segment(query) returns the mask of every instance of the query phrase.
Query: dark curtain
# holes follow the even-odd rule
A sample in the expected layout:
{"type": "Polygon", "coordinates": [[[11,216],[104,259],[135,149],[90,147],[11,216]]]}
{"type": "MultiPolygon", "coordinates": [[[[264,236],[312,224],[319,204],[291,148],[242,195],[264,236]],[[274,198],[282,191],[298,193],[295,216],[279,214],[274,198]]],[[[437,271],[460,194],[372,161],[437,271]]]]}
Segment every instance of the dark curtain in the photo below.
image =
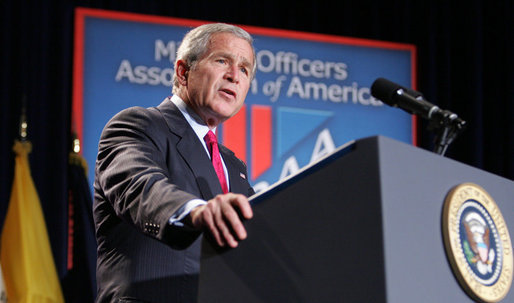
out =
{"type": "MultiPolygon", "coordinates": [[[[33,142],[33,151],[30,156],[31,169],[45,215],[59,274],[63,277],[66,270],[66,231],[68,164],[72,71],[73,31],[73,13],[76,6],[250,25],[415,44],[418,49],[418,90],[424,93],[427,100],[456,113],[468,122],[469,127],[449,148],[447,155],[459,161],[514,180],[514,88],[513,0],[426,1],[392,0],[374,1],[299,1],[287,3],[279,1],[233,1],[111,0],[71,1],[1,0],[0,5],[0,96],[2,104],[0,115],[0,175],[0,223],[3,223],[12,184],[14,155],[11,149],[17,134],[22,101],[26,97],[29,139],[33,142]]],[[[420,121],[419,146],[432,150],[432,134],[427,131],[425,122],[420,121]]]]}

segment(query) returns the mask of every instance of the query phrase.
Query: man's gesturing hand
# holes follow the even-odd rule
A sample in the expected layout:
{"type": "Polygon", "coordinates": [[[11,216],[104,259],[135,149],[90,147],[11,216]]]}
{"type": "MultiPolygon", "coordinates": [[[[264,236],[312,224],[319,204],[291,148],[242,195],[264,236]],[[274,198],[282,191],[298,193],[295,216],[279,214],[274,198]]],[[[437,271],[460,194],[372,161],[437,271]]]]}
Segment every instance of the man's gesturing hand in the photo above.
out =
{"type": "Polygon", "coordinates": [[[199,206],[193,209],[190,214],[192,224],[195,228],[207,230],[221,247],[227,244],[231,247],[237,247],[239,241],[245,239],[247,235],[246,231],[235,209],[239,209],[244,219],[248,219],[252,218],[253,212],[247,198],[244,195],[231,193],[219,195],[208,201],[206,205],[199,206]]]}

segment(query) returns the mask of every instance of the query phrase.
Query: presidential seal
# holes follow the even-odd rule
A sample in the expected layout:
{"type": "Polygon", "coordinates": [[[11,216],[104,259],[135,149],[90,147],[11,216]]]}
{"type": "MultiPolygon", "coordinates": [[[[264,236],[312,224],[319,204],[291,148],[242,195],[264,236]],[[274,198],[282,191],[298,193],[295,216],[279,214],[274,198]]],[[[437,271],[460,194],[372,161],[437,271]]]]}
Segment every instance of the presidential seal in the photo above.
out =
{"type": "Polygon", "coordinates": [[[499,208],[489,194],[480,186],[470,183],[464,183],[453,188],[446,197],[443,213],[443,220],[442,224],[445,249],[454,274],[462,287],[472,299],[482,302],[498,302],[506,296],[511,286],[513,273],[513,256],[512,245],[507,226],[499,208]]]}

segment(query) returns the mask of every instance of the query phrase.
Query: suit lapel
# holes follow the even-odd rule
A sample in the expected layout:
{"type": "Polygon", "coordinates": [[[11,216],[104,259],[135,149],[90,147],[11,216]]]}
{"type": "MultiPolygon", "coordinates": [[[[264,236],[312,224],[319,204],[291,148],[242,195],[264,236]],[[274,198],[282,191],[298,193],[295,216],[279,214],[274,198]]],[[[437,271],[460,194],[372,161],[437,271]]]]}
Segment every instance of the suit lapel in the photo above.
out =
{"type": "Polygon", "coordinates": [[[195,176],[199,188],[203,199],[208,200],[212,198],[216,195],[222,193],[222,189],[211,162],[202,145],[198,138],[179,110],[168,97],[158,106],[171,132],[180,138],[176,146],[177,150],[190,168],[195,176]]]}

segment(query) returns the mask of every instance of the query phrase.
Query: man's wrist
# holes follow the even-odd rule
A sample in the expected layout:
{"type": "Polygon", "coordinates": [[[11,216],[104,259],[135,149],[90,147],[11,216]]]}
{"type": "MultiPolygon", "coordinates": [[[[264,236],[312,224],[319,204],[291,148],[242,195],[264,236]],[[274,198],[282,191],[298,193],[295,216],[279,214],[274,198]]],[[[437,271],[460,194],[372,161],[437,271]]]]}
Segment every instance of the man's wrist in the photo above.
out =
{"type": "Polygon", "coordinates": [[[199,199],[194,199],[187,202],[177,211],[173,214],[169,220],[169,224],[176,226],[184,226],[184,224],[188,225],[189,227],[193,227],[193,226],[190,214],[192,210],[207,203],[205,200],[199,199]]]}

